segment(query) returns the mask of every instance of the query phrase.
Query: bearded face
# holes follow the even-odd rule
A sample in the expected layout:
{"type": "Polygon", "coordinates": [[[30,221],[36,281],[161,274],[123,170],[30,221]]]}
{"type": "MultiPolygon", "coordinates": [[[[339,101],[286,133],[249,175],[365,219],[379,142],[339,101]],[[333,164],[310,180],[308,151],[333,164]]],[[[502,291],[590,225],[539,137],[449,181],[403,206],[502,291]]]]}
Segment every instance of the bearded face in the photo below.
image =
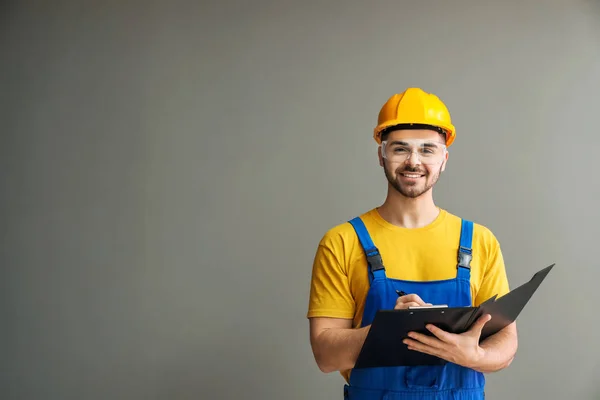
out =
{"type": "Polygon", "coordinates": [[[445,167],[447,156],[446,147],[442,136],[437,132],[426,130],[405,130],[389,132],[382,144],[380,156],[380,163],[384,169],[385,175],[390,185],[400,194],[409,198],[416,198],[431,190],[438,180],[445,167]]]}
{"type": "Polygon", "coordinates": [[[437,166],[437,169],[429,169],[428,166],[407,164],[398,166],[390,164],[384,159],[384,169],[387,180],[394,189],[404,196],[410,198],[417,198],[431,189],[437,182],[442,171],[442,165],[437,166]]]}

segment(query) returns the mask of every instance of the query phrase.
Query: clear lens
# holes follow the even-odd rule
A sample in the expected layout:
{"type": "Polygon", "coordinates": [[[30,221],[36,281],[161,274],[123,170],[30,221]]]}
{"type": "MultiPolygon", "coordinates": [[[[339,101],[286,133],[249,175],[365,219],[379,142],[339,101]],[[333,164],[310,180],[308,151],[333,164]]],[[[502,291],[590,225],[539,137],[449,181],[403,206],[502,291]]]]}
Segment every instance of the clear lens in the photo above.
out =
{"type": "Polygon", "coordinates": [[[398,163],[406,161],[415,154],[414,162],[426,165],[442,164],[446,153],[446,146],[442,143],[434,140],[416,139],[401,139],[403,140],[386,141],[382,142],[382,151],[383,157],[392,162],[398,163]]]}

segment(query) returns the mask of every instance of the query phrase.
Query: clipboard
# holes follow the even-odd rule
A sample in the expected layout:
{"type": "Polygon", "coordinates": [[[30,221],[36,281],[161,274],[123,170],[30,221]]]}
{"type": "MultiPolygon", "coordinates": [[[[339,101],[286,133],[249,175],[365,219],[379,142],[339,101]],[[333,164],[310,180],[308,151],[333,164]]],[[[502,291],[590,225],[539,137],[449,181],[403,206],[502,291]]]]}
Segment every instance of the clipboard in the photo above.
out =
{"type": "Polygon", "coordinates": [[[514,322],[555,264],[553,264],[534,274],[530,281],[514,289],[505,295],[499,298],[495,295],[477,307],[416,308],[400,310],[378,310],[375,316],[353,369],[380,367],[402,366],[443,365],[448,362],[432,355],[409,350],[402,340],[412,331],[434,336],[424,327],[428,324],[433,324],[447,332],[460,333],[467,331],[479,317],[487,313],[491,315],[492,319],[486,323],[482,331],[480,341],[496,333],[511,323],[514,322]]]}

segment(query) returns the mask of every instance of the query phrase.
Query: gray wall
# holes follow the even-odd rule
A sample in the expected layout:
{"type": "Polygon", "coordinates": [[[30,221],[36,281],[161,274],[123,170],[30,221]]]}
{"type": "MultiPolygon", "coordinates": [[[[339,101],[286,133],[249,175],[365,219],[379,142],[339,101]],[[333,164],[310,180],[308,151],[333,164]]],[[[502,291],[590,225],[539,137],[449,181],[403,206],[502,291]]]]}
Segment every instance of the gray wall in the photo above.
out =
{"type": "Polygon", "coordinates": [[[263,0],[215,5],[99,2],[5,3],[1,12],[0,114],[2,316],[1,399],[341,399],[341,376],[321,373],[312,359],[305,316],[312,260],[318,241],[326,229],[383,202],[386,186],[371,136],[380,105],[393,93],[413,85],[438,94],[449,106],[459,133],[446,172],[434,193],[438,205],[491,227],[502,244],[512,287],[521,284],[550,262],[558,264],[519,319],[520,350],[510,369],[489,376],[488,399],[600,399],[600,352],[597,342],[600,267],[597,254],[599,179],[600,6],[597,1],[455,1],[305,2],[287,3],[263,0]]]}

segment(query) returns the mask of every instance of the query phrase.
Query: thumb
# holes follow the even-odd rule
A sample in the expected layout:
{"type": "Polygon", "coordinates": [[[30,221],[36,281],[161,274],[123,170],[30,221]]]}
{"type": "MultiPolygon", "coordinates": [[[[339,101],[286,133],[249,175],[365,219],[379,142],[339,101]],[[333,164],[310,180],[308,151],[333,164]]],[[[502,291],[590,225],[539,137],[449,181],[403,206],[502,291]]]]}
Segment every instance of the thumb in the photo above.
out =
{"type": "Polygon", "coordinates": [[[474,333],[475,334],[480,335],[485,324],[491,320],[491,315],[488,314],[484,314],[473,324],[470,330],[470,332],[474,333]]]}

